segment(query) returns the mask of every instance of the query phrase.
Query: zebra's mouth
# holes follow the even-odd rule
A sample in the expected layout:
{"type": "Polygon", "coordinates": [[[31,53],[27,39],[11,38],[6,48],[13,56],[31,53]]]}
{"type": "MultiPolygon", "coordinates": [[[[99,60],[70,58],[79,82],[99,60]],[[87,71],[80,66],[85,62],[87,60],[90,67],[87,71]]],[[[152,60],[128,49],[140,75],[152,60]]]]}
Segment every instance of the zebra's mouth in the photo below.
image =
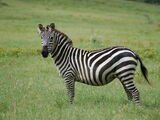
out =
{"type": "Polygon", "coordinates": [[[41,53],[44,58],[47,58],[49,53],[47,48],[48,47],[44,46],[41,53]]]}

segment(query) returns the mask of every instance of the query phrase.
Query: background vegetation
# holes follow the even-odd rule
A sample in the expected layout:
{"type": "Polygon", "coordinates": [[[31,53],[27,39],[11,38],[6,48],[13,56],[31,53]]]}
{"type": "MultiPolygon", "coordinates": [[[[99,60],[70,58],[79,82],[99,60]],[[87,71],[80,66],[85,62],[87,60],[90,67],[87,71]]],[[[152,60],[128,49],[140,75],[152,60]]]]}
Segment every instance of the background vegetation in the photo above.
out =
{"type": "Polygon", "coordinates": [[[134,0],[132,1],[137,1],[149,3],[154,4],[160,4],[160,0],[134,0]]]}
{"type": "Polygon", "coordinates": [[[160,6],[125,0],[43,0],[0,0],[0,119],[5,120],[83,120],[115,120],[119,119],[124,120],[160,120],[160,79],[159,81],[160,75],[160,53],[160,6]],[[135,77],[135,82],[141,94],[142,106],[138,107],[127,101],[127,98],[119,81],[117,80],[103,87],[93,87],[78,83],[76,85],[76,91],[75,104],[71,105],[68,103],[68,99],[66,95],[66,90],[63,79],[59,77],[55,66],[51,58],[43,59],[40,54],[41,42],[37,32],[37,24],[41,23],[46,25],[52,22],[55,22],[57,28],[67,34],[73,41],[75,47],[86,49],[96,49],[113,46],[126,46],[137,52],[142,58],[149,71],[149,79],[153,86],[149,86],[141,75],[139,68],[135,77]]]}

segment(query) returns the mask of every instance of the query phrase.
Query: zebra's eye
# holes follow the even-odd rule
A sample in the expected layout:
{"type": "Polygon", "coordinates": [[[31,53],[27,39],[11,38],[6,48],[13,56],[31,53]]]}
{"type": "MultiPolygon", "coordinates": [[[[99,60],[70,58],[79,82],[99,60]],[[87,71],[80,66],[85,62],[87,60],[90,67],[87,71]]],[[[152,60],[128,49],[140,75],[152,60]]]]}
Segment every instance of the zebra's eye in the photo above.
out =
{"type": "Polygon", "coordinates": [[[53,42],[53,37],[50,37],[50,42],[53,42]]]}

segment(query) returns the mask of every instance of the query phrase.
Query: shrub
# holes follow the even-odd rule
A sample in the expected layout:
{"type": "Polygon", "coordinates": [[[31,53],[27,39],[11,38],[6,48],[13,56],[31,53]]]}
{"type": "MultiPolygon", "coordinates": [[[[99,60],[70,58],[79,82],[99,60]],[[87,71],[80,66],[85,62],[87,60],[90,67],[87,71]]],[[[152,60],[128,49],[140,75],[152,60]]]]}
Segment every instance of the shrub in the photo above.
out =
{"type": "Polygon", "coordinates": [[[36,48],[29,48],[31,49],[27,48],[29,49],[25,48],[0,48],[0,56],[17,56],[18,57],[24,55],[29,55],[27,56],[34,55],[39,55],[40,53],[40,49],[36,48]]]}
{"type": "Polygon", "coordinates": [[[133,1],[138,1],[147,3],[156,4],[160,4],[160,0],[130,0],[133,1]]]}

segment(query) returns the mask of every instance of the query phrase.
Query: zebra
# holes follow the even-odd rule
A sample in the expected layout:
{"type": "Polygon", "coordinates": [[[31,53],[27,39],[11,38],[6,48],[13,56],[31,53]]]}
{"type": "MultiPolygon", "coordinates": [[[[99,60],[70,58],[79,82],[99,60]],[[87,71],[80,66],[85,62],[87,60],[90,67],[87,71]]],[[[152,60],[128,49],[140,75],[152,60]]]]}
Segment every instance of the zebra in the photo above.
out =
{"type": "Polygon", "coordinates": [[[66,85],[68,97],[69,97],[69,102],[72,104],[74,100],[75,92],[75,82],[78,82],[94,86],[102,86],[109,83],[115,79],[115,77],[119,79],[128,97],[128,100],[132,101],[135,104],[140,104],[140,96],[139,92],[134,83],[133,80],[136,68],[139,60],[141,71],[142,73],[147,82],[150,84],[150,83],[147,77],[148,73],[147,69],[142,62],[141,58],[133,51],[128,48],[121,46],[116,46],[108,48],[106,48],[98,50],[85,50],[73,47],[73,45],[72,41],[67,35],[55,28],[55,24],[51,22],[51,24],[44,27],[42,24],[38,24],[38,29],[42,42],[42,49],[41,53],[44,58],[47,58],[49,54],[50,54],[54,61],[57,67],[60,74],[64,80],[66,85]]]}

